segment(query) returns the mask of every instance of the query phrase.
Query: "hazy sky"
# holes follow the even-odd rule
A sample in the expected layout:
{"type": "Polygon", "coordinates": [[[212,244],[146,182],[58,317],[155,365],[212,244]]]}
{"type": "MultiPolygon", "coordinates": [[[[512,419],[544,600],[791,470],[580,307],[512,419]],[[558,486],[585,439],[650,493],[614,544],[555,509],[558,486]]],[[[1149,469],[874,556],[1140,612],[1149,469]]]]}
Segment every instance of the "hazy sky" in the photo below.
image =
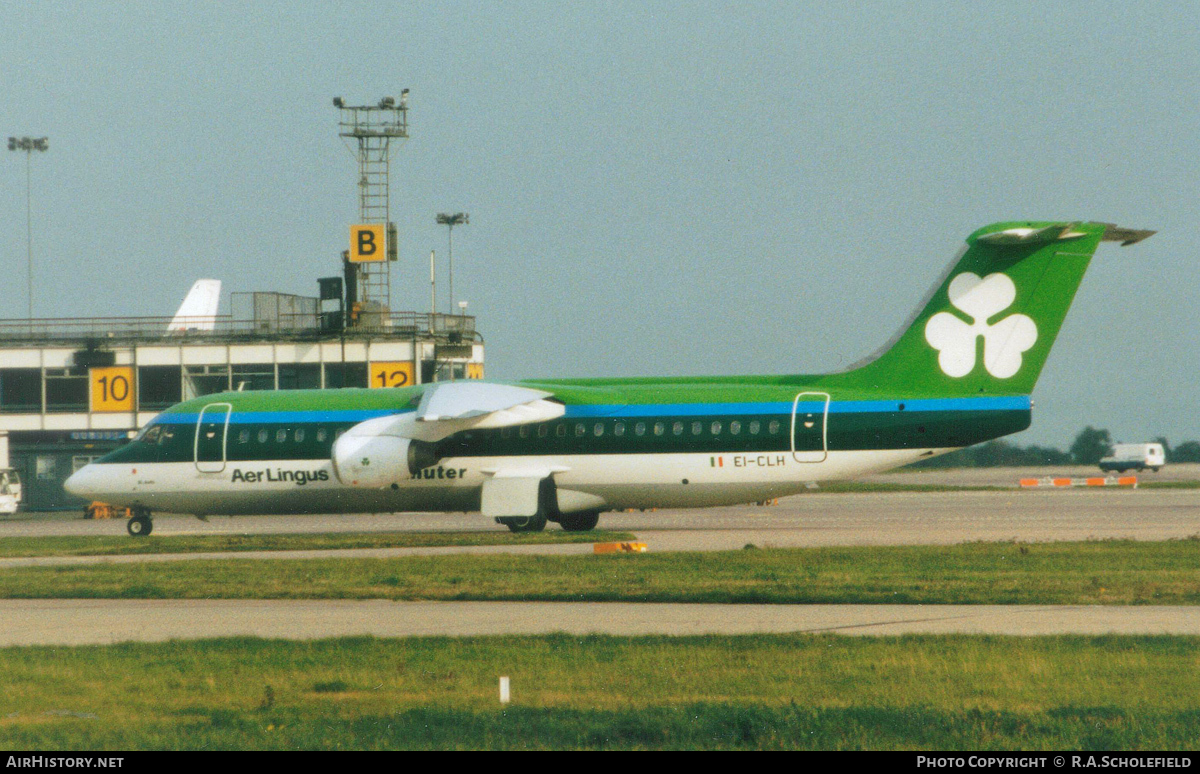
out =
{"type": "MultiPolygon", "coordinates": [[[[228,291],[276,290],[315,296],[317,277],[333,275],[357,209],[354,160],[337,136],[335,94],[357,105],[410,88],[410,136],[394,157],[392,191],[402,250],[392,281],[395,307],[428,311],[428,251],[445,256],[446,232],[433,222],[436,212],[466,210],[472,222],[455,230],[455,292],[480,319],[490,378],[819,372],[843,366],[877,348],[909,313],[967,234],[988,222],[1011,219],[1097,219],[1161,232],[1136,248],[1101,247],[1035,392],[1034,427],[1015,440],[1065,446],[1085,423],[1109,428],[1122,441],[1200,438],[1198,357],[1200,262],[1195,249],[1200,221],[1200,6],[1178,3],[558,3],[6,3],[0,28],[0,135],[50,136],[50,152],[33,157],[35,315],[170,315],[196,277],[220,278],[228,291]]],[[[0,167],[0,317],[25,316],[25,166],[23,154],[7,153],[0,167]]],[[[441,312],[449,308],[441,259],[441,312]]]]}

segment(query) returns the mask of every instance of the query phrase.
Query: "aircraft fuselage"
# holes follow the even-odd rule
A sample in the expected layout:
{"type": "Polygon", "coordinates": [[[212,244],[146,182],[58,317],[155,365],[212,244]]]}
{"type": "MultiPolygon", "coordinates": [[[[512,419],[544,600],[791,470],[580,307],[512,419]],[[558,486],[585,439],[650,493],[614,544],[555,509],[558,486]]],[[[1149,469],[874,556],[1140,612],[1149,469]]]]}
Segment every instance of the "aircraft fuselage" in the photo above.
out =
{"type": "Polygon", "coordinates": [[[72,479],[72,487],[118,506],[204,515],[324,512],[479,511],[481,485],[496,471],[513,465],[551,470],[558,490],[590,496],[589,507],[604,509],[715,506],[765,500],[800,492],[809,482],[848,478],[897,466],[1026,428],[1031,418],[1027,397],[838,400],[824,393],[788,388],[774,391],[779,399],[710,403],[566,404],[563,417],[539,423],[457,433],[435,443],[437,463],[413,470],[397,469],[388,486],[365,488],[341,482],[331,458],[334,443],[348,428],[365,419],[403,413],[408,396],[375,390],[340,390],[264,393],[229,393],[193,400],[159,416],[138,439],[72,479]],[[360,403],[360,409],[308,409],[300,406],[349,401],[360,403]]]}

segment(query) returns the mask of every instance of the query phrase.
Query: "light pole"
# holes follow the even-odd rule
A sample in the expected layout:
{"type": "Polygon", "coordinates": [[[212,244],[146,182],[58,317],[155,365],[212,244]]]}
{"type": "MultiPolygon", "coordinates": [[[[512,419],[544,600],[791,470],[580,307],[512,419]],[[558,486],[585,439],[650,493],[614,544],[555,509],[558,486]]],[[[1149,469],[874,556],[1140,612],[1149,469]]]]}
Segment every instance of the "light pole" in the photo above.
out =
{"type": "Polygon", "coordinates": [[[33,270],[32,253],[31,182],[31,157],[33,151],[43,152],[48,150],[48,138],[8,137],[8,150],[13,151],[25,151],[27,158],[27,277],[28,315],[29,320],[33,320],[33,285],[32,274],[33,270]]]}
{"type": "Polygon", "coordinates": [[[453,264],[452,231],[454,226],[469,224],[469,214],[460,212],[455,214],[439,213],[436,217],[436,222],[440,225],[446,225],[448,228],[448,245],[449,249],[448,253],[449,273],[449,305],[450,313],[453,314],[454,299],[453,288],[453,264]]]}

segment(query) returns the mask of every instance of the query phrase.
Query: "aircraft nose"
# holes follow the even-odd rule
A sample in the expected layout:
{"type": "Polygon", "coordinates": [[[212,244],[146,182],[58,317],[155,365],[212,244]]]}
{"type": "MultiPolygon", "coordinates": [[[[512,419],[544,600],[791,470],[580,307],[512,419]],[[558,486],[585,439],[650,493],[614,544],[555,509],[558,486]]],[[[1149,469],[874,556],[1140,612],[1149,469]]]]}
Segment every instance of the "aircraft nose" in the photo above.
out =
{"type": "Polygon", "coordinates": [[[64,483],[64,489],[70,494],[85,499],[96,499],[95,495],[99,492],[99,474],[98,465],[88,464],[71,475],[64,483]]]}

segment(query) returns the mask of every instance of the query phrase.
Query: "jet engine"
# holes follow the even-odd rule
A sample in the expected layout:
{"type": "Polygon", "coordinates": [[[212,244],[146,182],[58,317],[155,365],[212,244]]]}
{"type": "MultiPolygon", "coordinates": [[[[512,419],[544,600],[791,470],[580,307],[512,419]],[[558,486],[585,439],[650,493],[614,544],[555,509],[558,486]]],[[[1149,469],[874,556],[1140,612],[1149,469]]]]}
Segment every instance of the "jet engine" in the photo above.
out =
{"type": "Polygon", "coordinates": [[[371,432],[374,428],[364,427],[370,423],[365,422],[352,428],[334,443],[332,457],[333,467],[338,480],[344,485],[365,488],[382,488],[405,480],[423,468],[436,464],[439,458],[431,443],[408,438],[371,432]]]}
{"type": "Polygon", "coordinates": [[[514,386],[459,381],[432,384],[424,388],[417,410],[368,419],[349,428],[333,445],[332,458],[335,474],[342,485],[366,488],[381,488],[398,484],[419,471],[437,464],[443,455],[438,453],[438,443],[459,432],[474,429],[487,429],[549,420],[565,415],[565,404],[550,400],[551,393],[514,386]]]}

